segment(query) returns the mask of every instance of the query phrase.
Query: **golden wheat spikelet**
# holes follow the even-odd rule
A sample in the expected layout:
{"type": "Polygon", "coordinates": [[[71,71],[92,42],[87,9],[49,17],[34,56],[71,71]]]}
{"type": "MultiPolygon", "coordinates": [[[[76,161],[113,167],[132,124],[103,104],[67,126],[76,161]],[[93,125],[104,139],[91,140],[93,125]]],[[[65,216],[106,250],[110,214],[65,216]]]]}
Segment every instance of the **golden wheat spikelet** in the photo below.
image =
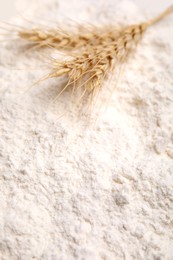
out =
{"type": "Polygon", "coordinates": [[[48,75],[40,80],[41,81],[46,79],[59,77],[63,75],[67,75],[69,79],[67,84],[63,90],[72,85],[75,89],[83,87],[84,89],[83,93],[94,93],[101,88],[102,83],[107,76],[109,72],[113,70],[117,64],[121,64],[126,61],[129,55],[136,46],[147,28],[156,23],[172,12],[173,12],[173,6],[167,9],[167,10],[157,17],[146,22],[139,24],[125,27],[119,31],[120,32],[115,31],[115,36],[110,39],[110,31],[105,31],[104,33],[105,41],[92,45],[91,46],[90,41],[81,52],[73,54],[73,58],[62,62],[57,60],[54,61],[53,64],[52,72],[48,75]]]}
{"type": "MultiPolygon", "coordinates": [[[[37,47],[42,47],[49,46],[61,50],[74,50],[74,49],[90,45],[94,45],[108,43],[113,42],[119,37],[121,32],[116,30],[115,26],[105,26],[102,28],[93,27],[91,29],[81,26],[77,28],[77,32],[73,32],[71,33],[61,29],[55,28],[57,29],[46,29],[38,28],[24,29],[18,30],[17,34],[19,38],[23,39],[33,44],[37,47]]],[[[145,24],[150,25],[157,22],[167,15],[172,12],[172,6],[163,13],[155,19],[151,20],[145,24]]]]}
{"type": "Polygon", "coordinates": [[[118,31],[115,30],[115,27],[111,28],[112,27],[98,28],[88,29],[88,31],[86,27],[84,30],[81,25],[78,31],[79,32],[71,33],[70,33],[64,30],[52,29],[47,29],[47,30],[39,28],[31,29],[27,29],[19,30],[17,34],[17,35],[20,39],[24,39],[25,41],[30,43],[34,46],[39,48],[42,47],[51,47],[60,50],[66,51],[73,50],[78,48],[87,46],[88,44],[93,45],[100,44],[104,42],[110,41],[114,41],[115,39],[118,35],[118,31]]]}
{"type": "Polygon", "coordinates": [[[32,46],[38,48],[47,47],[51,47],[55,49],[66,51],[73,50],[77,48],[84,47],[89,43],[92,45],[100,43],[105,41],[104,33],[109,30],[110,38],[115,37],[115,28],[108,28],[102,28],[95,30],[94,25],[92,28],[88,28],[81,26],[79,28],[75,28],[75,32],[69,32],[64,29],[56,28],[49,28],[51,27],[45,28],[42,27],[26,28],[19,25],[13,25],[6,22],[1,22],[3,25],[0,26],[0,30],[1,29],[6,31],[6,33],[1,33],[0,35],[11,36],[11,39],[19,39],[26,43],[32,44],[32,46]]]}

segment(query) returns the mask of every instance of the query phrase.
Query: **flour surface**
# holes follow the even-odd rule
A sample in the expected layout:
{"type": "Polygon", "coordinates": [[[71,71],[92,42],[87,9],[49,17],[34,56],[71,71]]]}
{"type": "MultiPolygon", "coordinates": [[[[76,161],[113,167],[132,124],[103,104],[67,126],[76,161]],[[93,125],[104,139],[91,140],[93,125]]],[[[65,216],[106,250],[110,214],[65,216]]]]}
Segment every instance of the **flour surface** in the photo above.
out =
{"type": "MultiPolygon", "coordinates": [[[[0,43],[0,260],[29,260],[33,259],[54,260],[122,260],[173,260],[173,254],[173,15],[148,30],[137,50],[125,67],[121,81],[115,88],[106,110],[102,113],[98,124],[93,127],[85,126],[83,121],[71,114],[67,120],[66,116],[57,119],[57,110],[61,115],[65,110],[71,110],[67,101],[68,91],[61,96],[54,109],[49,110],[49,104],[57,93],[61,79],[56,81],[47,81],[26,92],[27,88],[47,72],[38,69],[42,66],[41,58],[37,60],[32,52],[22,55],[17,47],[17,42],[0,43]],[[16,71],[12,68],[24,68],[16,71]]],[[[149,1],[111,0],[104,1],[90,0],[55,0],[25,1],[18,1],[18,10],[35,23],[48,24],[66,24],[70,22],[101,24],[112,23],[133,24],[152,17],[170,5],[172,1],[149,1]]],[[[13,23],[31,27],[32,24],[20,17],[12,19],[13,23]]]]}

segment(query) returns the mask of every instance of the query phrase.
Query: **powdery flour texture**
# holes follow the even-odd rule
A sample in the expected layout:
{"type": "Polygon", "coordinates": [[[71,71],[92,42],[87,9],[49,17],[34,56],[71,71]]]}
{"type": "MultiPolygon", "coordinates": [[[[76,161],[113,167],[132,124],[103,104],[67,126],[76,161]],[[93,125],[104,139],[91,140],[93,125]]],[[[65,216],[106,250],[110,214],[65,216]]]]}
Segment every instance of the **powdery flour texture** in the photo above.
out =
{"type": "MultiPolygon", "coordinates": [[[[64,116],[61,120],[57,120],[57,109],[61,112],[70,109],[66,100],[68,92],[61,96],[54,109],[50,111],[47,106],[51,100],[57,94],[59,80],[45,82],[25,94],[25,90],[45,72],[28,68],[40,68],[40,60],[35,58],[32,52],[22,55],[17,48],[15,42],[2,43],[0,51],[1,62],[0,67],[0,201],[0,259],[5,260],[28,260],[32,259],[69,260],[77,259],[92,260],[110,259],[165,260],[173,260],[173,73],[173,16],[170,16],[159,24],[148,30],[137,50],[126,65],[121,82],[115,89],[106,111],[101,114],[99,122],[95,127],[87,127],[85,131],[81,131],[83,122],[71,115],[71,121],[64,116]],[[21,71],[14,68],[27,68],[21,71]]],[[[22,6],[20,10],[27,17],[34,19],[35,23],[57,24],[67,24],[68,19],[81,23],[91,23],[95,24],[118,23],[126,24],[140,22],[157,14],[172,3],[168,1],[157,1],[142,3],[142,1],[98,1],[70,0],[58,1],[52,0],[32,1],[19,1],[22,6]]],[[[24,25],[33,26],[20,17],[12,21],[24,25]]]]}

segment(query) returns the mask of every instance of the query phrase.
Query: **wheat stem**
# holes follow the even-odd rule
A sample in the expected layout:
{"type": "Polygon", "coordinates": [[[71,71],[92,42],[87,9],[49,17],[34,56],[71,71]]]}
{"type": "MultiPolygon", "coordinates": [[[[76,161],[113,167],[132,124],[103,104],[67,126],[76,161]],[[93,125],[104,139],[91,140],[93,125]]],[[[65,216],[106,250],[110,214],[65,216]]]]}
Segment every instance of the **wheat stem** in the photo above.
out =
{"type": "Polygon", "coordinates": [[[167,16],[173,13],[173,5],[172,5],[168,8],[158,16],[155,18],[148,21],[147,23],[149,26],[153,25],[157,23],[163,19],[167,16]]]}

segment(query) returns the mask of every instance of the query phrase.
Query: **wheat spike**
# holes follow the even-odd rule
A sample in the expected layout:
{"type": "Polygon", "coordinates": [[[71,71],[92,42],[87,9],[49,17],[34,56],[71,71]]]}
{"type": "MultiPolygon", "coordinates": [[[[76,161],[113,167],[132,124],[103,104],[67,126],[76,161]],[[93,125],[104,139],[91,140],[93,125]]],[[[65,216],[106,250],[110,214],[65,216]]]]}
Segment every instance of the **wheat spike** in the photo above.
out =
{"type": "MultiPolygon", "coordinates": [[[[120,35],[116,28],[112,26],[101,28],[95,28],[88,30],[84,27],[80,26],[77,33],[70,33],[64,30],[56,29],[43,29],[39,28],[27,29],[22,29],[18,31],[18,37],[27,41],[33,44],[38,47],[44,47],[49,46],[59,50],[72,50],[90,45],[100,45],[106,43],[114,42],[120,35]]],[[[173,11],[173,5],[155,19],[152,19],[144,24],[148,26],[152,25],[162,19],[173,11]]]]}
{"type": "Polygon", "coordinates": [[[18,37],[27,41],[33,44],[37,47],[52,47],[59,50],[68,51],[74,50],[78,48],[87,46],[88,44],[93,45],[99,44],[110,41],[114,41],[117,36],[118,36],[118,32],[119,31],[115,30],[115,27],[111,28],[111,27],[100,28],[89,30],[85,29],[80,26],[80,28],[77,33],[70,33],[62,30],[54,29],[43,30],[38,28],[36,29],[27,29],[18,31],[18,37]]]}
{"type": "Polygon", "coordinates": [[[114,69],[116,64],[125,62],[129,55],[136,46],[147,28],[156,23],[172,12],[173,12],[173,5],[163,13],[154,19],[148,21],[140,24],[125,27],[117,33],[116,30],[115,36],[110,39],[110,31],[104,31],[104,36],[107,40],[98,43],[92,46],[89,42],[81,53],[74,54],[73,58],[69,60],[61,62],[57,61],[53,62],[53,69],[51,73],[46,78],[55,78],[63,75],[67,75],[69,79],[67,84],[65,88],[70,85],[73,85],[76,89],[84,86],[84,93],[91,93],[95,92],[100,89],[102,84],[108,73],[114,69]]]}

